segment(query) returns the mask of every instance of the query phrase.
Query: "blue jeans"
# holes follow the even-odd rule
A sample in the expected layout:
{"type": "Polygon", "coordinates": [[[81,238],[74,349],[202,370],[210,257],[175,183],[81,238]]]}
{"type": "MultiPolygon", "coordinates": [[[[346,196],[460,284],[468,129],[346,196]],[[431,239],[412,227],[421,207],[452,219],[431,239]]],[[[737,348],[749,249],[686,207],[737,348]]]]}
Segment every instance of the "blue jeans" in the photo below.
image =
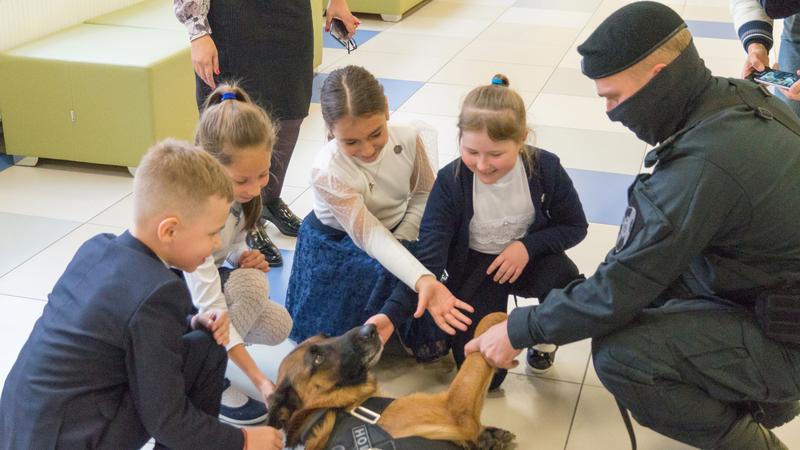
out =
{"type": "MultiPolygon", "coordinates": [[[[800,18],[800,14],[795,14],[784,19],[783,23],[784,27],[781,39],[781,46],[779,52],[778,61],[780,70],[793,73],[800,69],[800,18]]],[[[780,98],[800,117],[800,102],[787,99],[777,88],[774,93],[780,98]]]]}

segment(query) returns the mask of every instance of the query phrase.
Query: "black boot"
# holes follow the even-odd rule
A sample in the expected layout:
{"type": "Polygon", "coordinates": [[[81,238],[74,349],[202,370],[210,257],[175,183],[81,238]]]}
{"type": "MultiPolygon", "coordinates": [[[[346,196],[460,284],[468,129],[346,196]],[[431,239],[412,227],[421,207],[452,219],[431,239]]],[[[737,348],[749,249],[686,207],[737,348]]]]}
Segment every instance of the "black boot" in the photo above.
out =
{"type": "Polygon", "coordinates": [[[281,198],[276,198],[267,201],[263,206],[262,211],[262,217],[270,221],[279,229],[282,234],[289,236],[296,237],[299,231],[302,221],[299,217],[295,215],[281,198]]]}
{"type": "Polygon", "coordinates": [[[279,267],[283,265],[283,260],[279,249],[270,239],[266,231],[267,224],[263,217],[259,219],[255,229],[249,232],[246,237],[246,243],[251,249],[260,251],[264,256],[270,267],[279,267]]]}

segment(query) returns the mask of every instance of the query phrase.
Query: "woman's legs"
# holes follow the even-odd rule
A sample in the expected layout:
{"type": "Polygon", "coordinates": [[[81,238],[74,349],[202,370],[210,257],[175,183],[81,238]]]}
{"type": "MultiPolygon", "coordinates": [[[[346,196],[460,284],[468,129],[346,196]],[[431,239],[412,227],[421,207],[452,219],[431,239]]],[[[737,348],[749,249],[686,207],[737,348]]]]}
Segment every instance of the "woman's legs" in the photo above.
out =
{"type": "Polygon", "coordinates": [[[262,215],[271,222],[284,234],[290,236],[297,236],[302,220],[292,212],[280,196],[286,174],[298,137],[303,118],[298,119],[285,119],[279,120],[277,139],[272,152],[269,183],[261,192],[263,207],[262,215]]]}

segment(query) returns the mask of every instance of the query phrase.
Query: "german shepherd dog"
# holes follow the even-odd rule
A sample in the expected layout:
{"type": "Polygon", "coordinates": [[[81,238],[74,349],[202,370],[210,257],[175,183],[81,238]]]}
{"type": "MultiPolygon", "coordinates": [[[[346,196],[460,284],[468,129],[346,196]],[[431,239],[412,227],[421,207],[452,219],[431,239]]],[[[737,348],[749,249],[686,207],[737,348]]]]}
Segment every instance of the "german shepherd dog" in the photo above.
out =
{"type": "MultiPolygon", "coordinates": [[[[322,450],[326,448],[338,411],[350,411],[377,393],[377,383],[369,370],[381,358],[382,346],[374,325],[368,324],[351,330],[339,337],[315,336],[298,345],[282,362],[279,368],[277,388],[271,398],[267,424],[286,432],[287,448],[303,444],[307,450],[322,450]]],[[[466,449],[503,450],[515,437],[510,432],[480,425],[480,417],[483,404],[494,370],[478,352],[467,357],[448,390],[436,394],[416,393],[395,399],[381,414],[377,424],[394,439],[413,436],[442,441],[450,441],[466,449]]],[[[506,314],[494,313],[485,317],[479,324],[476,331],[477,336],[493,325],[506,319],[506,314]]]]}

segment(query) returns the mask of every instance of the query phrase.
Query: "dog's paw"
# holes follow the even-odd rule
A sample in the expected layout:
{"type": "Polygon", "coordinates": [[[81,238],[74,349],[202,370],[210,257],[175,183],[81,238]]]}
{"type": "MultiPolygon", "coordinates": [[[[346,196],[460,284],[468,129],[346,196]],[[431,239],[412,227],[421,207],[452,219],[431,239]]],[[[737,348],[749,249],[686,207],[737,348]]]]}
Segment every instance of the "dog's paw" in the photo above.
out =
{"type": "Polygon", "coordinates": [[[479,437],[478,448],[480,450],[503,450],[507,448],[516,437],[514,434],[506,430],[494,427],[485,427],[482,431],[479,437]]]}

